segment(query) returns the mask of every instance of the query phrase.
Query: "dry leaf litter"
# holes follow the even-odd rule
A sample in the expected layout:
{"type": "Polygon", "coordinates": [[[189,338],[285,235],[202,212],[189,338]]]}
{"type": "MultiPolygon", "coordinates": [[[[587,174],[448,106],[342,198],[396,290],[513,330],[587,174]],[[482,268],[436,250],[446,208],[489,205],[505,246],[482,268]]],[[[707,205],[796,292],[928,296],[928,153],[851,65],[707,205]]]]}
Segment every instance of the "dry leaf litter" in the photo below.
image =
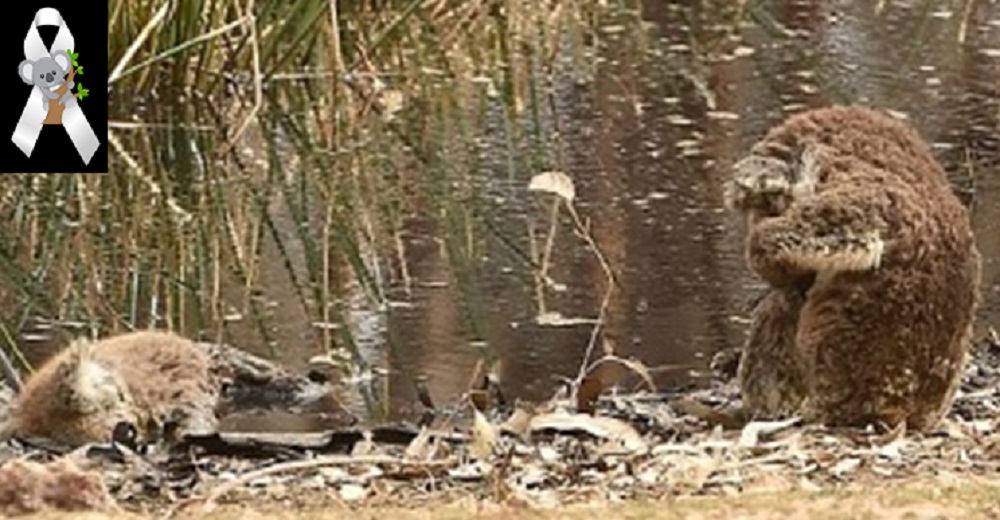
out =
{"type": "MultiPolygon", "coordinates": [[[[432,410],[422,424],[342,429],[306,434],[224,433],[190,439],[169,447],[151,446],[139,453],[118,445],[84,447],[71,452],[10,441],[0,447],[0,513],[11,515],[49,507],[73,510],[120,508],[163,515],[194,507],[206,512],[222,504],[239,503],[265,507],[306,507],[326,504],[403,505],[410,507],[472,499],[546,507],[582,502],[791,489],[817,490],[927,476],[960,478],[997,472],[999,439],[995,419],[1000,402],[1000,344],[993,337],[978,344],[950,414],[935,431],[924,434],[853,429],[835,430],[796,421],[752,422],[731,430],[711,415],[740,402],[731,369],[722,369],[709,387],[668,393],[618,393],[612,388],[585,400],[559,397],[541,405],[496,405],[496,399],[466,399],[452,411],[432,410]],[[593,413],[580,413],[581,408],[593,407],[593,413]]],[[[592,366],[611,366],[606,360],[592,366]]]]}

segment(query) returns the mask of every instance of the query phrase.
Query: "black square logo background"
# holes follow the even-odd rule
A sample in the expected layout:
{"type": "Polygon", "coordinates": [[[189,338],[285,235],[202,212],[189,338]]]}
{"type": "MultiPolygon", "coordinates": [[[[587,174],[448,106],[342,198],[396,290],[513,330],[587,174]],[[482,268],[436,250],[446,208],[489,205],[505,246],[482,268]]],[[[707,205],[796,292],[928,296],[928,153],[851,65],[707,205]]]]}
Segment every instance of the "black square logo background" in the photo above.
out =
{"type": "MultiPolygon", "coordinates": [[[[9,2],[0,21],[0,77],[5,78],[4,98],[0,103],[0,172],[61,172],[102,173],[108,171],[107,123],[108,119],[107,89],[108,61],[108,13],[107,1],[89,2],[58,0],[39,2],[9,2]],[[62,125],[43,125],[30,158],[26,156],[11,139],[33,86],[26,85],[19,76],[18,66],[24,59],[24,40],[38,10],[45,7],[57,9],[74,37],[78,62],[84,69],[83,74],[75,76],[74,81],[88,90],[90,94],[78,103],[101,144],[86,166],[62,125]]],[[[50,46],[58,30],[55,26],[41,26],[39,32],[46,46],[50,46]]]]}

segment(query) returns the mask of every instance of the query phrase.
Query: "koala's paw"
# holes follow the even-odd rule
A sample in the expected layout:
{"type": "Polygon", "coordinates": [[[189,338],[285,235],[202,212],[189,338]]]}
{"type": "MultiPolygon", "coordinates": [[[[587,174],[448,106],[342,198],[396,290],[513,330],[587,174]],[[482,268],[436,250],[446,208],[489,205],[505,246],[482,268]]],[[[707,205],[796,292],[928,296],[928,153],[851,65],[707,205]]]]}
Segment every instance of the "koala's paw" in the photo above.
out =
{"type": "Polygon", "coordinates": [[[75,86],[76,85],[74,81],[69,81],[67,84],[68,91],[71,91],[75,86]]]}
{"type": "Polygon", "coordinates": [[[73,94],[67,91],[60,100],[60,103],[64,104],[67,107],[71,107],[76,105],[77,101],[76,97],[73,96],[73,94]]]}
{"type": "Polygon", "coordinates": [[[861,271],[879,268],[887,245],[876,231],[861,233],[840,234],[806,238],[792,235],[784,235],[776,238],[775,244],[779,250],[779,256],[803,269],[819,272],[861,271]]]}

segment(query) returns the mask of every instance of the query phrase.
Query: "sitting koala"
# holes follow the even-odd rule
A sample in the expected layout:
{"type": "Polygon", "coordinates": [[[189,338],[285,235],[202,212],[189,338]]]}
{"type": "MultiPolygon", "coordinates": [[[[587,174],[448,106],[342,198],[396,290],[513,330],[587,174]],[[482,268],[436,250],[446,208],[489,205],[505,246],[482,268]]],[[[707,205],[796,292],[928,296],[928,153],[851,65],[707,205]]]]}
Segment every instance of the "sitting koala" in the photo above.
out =
{"type": "Polygon", "coordinates": [[[749,157],[737,163],[726,191],[727,204],[748,218],[746,253],[749,266],[773,288],[757,308],[738,372],[745,406],[755,416],[801,415],[829,425],[879,425],[891,428],[903,423],[915,430],[931,429],[948,410],[959,382],[971,339],[973,316],[979,300],[980,258],[965,209],[953,193],[943,171],[919,136],[905,125],[881,113],[856,107],[835,107],[802,112],[771,130],[752,150],[749,157]]]}

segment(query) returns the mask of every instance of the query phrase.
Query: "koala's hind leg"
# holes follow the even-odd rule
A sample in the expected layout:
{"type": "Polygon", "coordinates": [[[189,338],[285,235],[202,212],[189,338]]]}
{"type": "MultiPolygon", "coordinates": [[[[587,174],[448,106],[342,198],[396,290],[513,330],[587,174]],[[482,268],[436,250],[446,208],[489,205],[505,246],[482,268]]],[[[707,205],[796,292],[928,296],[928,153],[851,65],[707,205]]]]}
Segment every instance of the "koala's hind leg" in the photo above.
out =
{"type": "Polygon", "coordinates": [[[889,205],[883,192],[878,188],[858,188],[853,186],[848,189],[832,190],[801,200],[780,216],[759,221],[749,233],[747,247],[747,256],[751,268],[772,285],[779,287],[787,286],[789,281],[808,273],[826,274],[849,271],[865,271],[879,267],[885,252],[887,236],[885,210],[889,205]]]}
{"type": "Polygon", "coordinates": [[[773,418],[798,414],[807,392],[807,365],[795,345],[799,313],[804,297],[800,291],[794,290],[773,290],[758,304],[753,313],[752,323],[739,365],[738,376],[744,406],[754,418],[773,418]]]}

